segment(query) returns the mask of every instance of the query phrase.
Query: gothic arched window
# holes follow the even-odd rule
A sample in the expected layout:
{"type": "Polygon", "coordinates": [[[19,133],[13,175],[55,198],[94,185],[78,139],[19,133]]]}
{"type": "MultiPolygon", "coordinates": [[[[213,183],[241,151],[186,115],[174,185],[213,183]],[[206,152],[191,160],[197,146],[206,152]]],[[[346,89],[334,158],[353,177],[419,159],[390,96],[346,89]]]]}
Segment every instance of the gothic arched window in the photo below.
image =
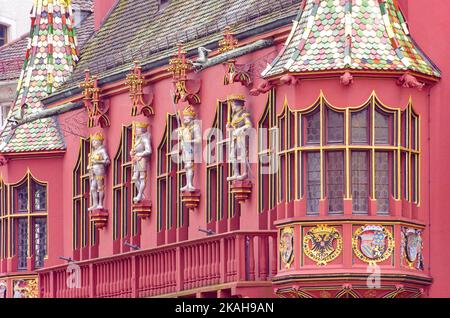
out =
{"type": "Polygon", "coordinates": [[[228,139],[226,126],[231,114],[231,109],[228,102],[219,101],[216,108],[216,113],[213,124],[207,135],[207,184],[206,182],[207,223],[208,229],[215,230],[219,232],[224,232],[228,228],[227,219],[235,217],[237,205],[233,195],[229,195],[230,190],[227,178],[229,177],[230,165],[227,161],[229,139],[228,139]]]}
{"type": "MultiPolygon", "coordinates": [[[[122,129],[120,144],[113,161],[113,211],[112,215],[113,227],[113,239],[116,240],[120,239],[124,240],[128,240],[140,234],[140,221],[137,215],[132,212],[132,199],[135,194],[135,188],[132,181],[132,161],[130,153],[133,142],[133,132],[132,125],[127,126],[123,126],[122,129]]],[[[129,249],[121,243],[114,252],[119,252],[129,249]]]]}
{"type": "Polygon", "coordinates": [[[11,211],[3,215],[4,220],[8,218],[8,223],[10,227],[10,235],[9,239],[10,247],[10,257],[17,258],[17,270],[31,270],[43,267],[45,258],[47,254],[47,217],[48,213],[47,208],[47,184],[43,182],[38,181],[28,172],[26,176],[19,182],[11,186],[10,197],[11,195],[11,211]],[[37,207],[34,202],[39,202],[37,207]],[[27,259],[31,259],[30,264],[27,259]]]}
{"type": "Polygon", "coordinates": [[[81,138],[78,158],[74,169],[72,173],[73,186],[72,189],[73,194],[72,203],[72,217],[73,227],[72,240],[73,250],[76,251],[96,244],[96,240],[97,232],[90,219],[88,208],[89,208],[90,186],[88,167],[89,161],[88,157],[90,150],[90,138],[81,138]]]}
{"type": "Polygon", "coordinates": [[[175,230],[181,230],[178,234],[179,241],[187,238],[188,212],[187,208],[182,204],[180,187],[185,183],[185,173],[183,169],[181,159],[179,156],[179,142],[177,134],[175,132],[180,125],[178,116],[174,114],[168,114],[166,120],[166,125],[163,137],[158,147],[157,153],[158,157],[157,174],[157,229],[159,233],[158,244],[175,242],[177,236],[175,230]],[[166,237],[165,233],[169,234],[166,237]]]}

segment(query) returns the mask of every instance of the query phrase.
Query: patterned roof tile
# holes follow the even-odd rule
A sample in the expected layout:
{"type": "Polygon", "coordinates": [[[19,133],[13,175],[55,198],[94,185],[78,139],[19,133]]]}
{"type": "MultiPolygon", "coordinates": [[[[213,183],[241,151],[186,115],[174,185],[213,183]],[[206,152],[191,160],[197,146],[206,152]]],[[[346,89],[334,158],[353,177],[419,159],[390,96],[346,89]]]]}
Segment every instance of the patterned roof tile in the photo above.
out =
{"type": "Polygon", "coordinates": [[[263,77],[269,77],[288,72],[298,73],[312,71],[352,69],[359,70],[396,71],[412,70],[429,76],[440,77],[440,72],[419,48],[414,43],[411,37],[405,20],[395,1],[393,0],[307,0],[295,20],[289,37],[286,42],[285,47],[279,55],[263,73],[263,77]]]}
{"type": "MultiPolygon", "coordinates": [[[[76,47],[76,40],[72,23],[72,11],[70,5],[66,6],[65,1],[59,0],[54,0],[51,6],[47,0],[36,0],[32,12],[32,24],[23,68],[18,83],[17,96],[14,106],[10,112],[9,117],[18,117],[35,113],[43,110],[43,106],[40,100],[50,94],[66,80],[72,72],[78,59],[76,47]]],[[[58,125],[57,119],[53,118],[39,120],[14,128],[10,121],[3,129],[1,135],[2,141],[0,148],[2,153],[32,151],[55,150],[65,149],[65,142],[58,125]]]]}

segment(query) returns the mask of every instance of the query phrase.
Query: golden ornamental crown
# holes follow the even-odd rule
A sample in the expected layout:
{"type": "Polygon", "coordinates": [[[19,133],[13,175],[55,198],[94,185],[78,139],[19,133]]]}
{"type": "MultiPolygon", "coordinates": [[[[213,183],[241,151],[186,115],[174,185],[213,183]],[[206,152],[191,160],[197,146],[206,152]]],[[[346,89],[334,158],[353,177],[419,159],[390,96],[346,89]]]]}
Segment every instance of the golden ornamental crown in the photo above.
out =
{"type": "Polygon", "coordinates": [[[194,107],[190,105],[188,106],[184,109],[183,114],[184,116],[195,117],[196,117],[196,113],[194,107]]]}
{"type": "Polygon", "coordinates": [[[232,94],[234,95],[229,95],[228,97],[228,101],[238,100],[241,101],[245,101],[245,96],[241,94],[232,94]]]}
{"type": "Polygon", "coordinates": [[[101,132],[97,132],[93,134],[92,134],[90,138],[91,138],[92,141],[95,140],[103,141],[104,139],[103,134],[101,132]]]}
{"type": "Polygon", "coordinates": [[[144,122],[133,122],[133,125],[138,128],[146,128],[148,127],[148,123],[144,122]]]}

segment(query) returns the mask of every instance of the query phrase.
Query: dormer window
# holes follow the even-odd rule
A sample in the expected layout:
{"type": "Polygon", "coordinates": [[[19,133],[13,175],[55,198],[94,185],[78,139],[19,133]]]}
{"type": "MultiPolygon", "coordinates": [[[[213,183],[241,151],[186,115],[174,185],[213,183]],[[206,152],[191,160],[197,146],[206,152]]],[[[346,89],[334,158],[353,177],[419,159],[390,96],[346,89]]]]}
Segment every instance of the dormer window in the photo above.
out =
{"type": "Polygon", "coordinates": [[[160,11],[165,9],[168,5],[170,1],[171,0],[160,0],[159,5],[159,9],[160,11]]]}
{"type": "Polygon", "coordinates": [[[6,25],[0,24],[0,47],[4,45],[8,42],[8,27],[6,25]]]}

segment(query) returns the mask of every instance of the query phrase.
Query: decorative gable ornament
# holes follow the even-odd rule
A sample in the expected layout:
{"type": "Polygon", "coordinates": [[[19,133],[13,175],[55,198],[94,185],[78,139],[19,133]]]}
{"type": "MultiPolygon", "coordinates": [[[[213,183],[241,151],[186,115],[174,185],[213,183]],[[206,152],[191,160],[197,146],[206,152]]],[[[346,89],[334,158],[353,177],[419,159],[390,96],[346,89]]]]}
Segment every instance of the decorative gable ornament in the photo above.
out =
{"type": "Polygon", "coordinates": [[[110,120],[108,115],[109,105],[108,101],[105,102],[100,99],[100,89],[98,86],[98,80],[96,76],[91,76],[89,70],[85,70],[85,81],[80,83],[80,86],[83,90],[83,99],[84,105],[88,113],[88,127],[91,128],[99,126],[103,128],[110,126],[110,120]]]}
{"type": "Polygon", "coordinates": [[[192,61],[186,58],[186,52],[183,48],[183,44],[179,43],[177,52],[169,62],[169,66],[168,71],[172,73],[174,86],[175,90],[173,98],[174,103],[177,104],[181,101],[182,102],[187,102],[192,105],[199,105],[201,101],[199,95],[200,90],[201,86],[201,81],[194,79],[188,79],[187,73],[192,70],[192,61]]]}
{"type": "Polygon", "coordinates": [[[153,92],[149,92],[145,93],[144,88],[146,83],[143,75],[142,74],[142,69],[138,62],[136,61],[130,73],[126,78],[125,84],[128,88],[130,97],[132,103],[131,116],[136,116],[143,115],[149,117],[154,114],[154,110],[152,106],[153,99],[154,97],[153,92]],[[145,101],[147,98],[148,102],[145,101]]]}
{"type": "MultiPolygon", "coordinates": [[[[252,65],[248,64],[242,65],[236,63],[236,59],[230,59],[224,64],[225,68],[224,85],[229,85],[235,83],[240,83],[244,86],[248,87],[252,84],[251,75],[250,77],[252,65]]],[[[230,51],[235,50],[238,46],[238,40],[234,36],[231,30],[231,27],[227,26],[224,32],[223,39],[219,41],[219,54],[225,54],[230,51]]]]}

